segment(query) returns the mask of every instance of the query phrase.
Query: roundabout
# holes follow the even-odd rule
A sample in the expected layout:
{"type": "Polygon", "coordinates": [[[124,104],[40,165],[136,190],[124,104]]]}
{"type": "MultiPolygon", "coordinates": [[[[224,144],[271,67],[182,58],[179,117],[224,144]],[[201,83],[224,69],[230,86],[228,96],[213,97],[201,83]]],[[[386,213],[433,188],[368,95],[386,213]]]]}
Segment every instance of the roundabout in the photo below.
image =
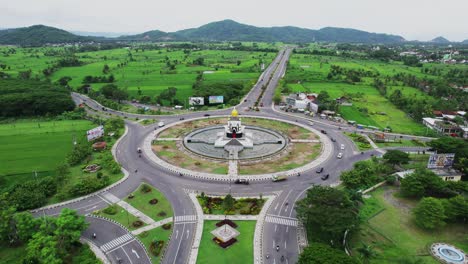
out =
{"type": "Polygon", "coordinates": [[[309,126],[298,123],[272,117],[244,116],[240,117],[234,108],[230,116],[217,116],[206,118],[196,118],[175,122],[165,127],[160,128],[148,134],[142,147],[146,157],[157,165],[161,166],[179,175],[217,181],[235,181],[239,179],[244,179],[250,181],[271,180],[276,176],[295,176],[317,167],[332,156],[332,143],[330,139],[309,126]]]}

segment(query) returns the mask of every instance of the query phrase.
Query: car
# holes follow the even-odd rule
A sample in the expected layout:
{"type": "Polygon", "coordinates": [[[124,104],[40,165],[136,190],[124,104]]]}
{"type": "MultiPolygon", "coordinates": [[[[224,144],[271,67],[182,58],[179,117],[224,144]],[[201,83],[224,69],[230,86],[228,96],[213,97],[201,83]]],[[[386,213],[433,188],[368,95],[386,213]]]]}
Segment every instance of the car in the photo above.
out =
{"type": "Polygon", "coordinates": [[[314,122],[310,121],[309,124],[311,126],[315,125],[314,124],[314,122]]]}
{"type": "Polygon", "coordinates": [[[316,173],[320,173],[323,172],[324,168],[322,167],[318,169],[317,168],[316,173]]]}
{"type": "Polygon", "coordinates": [[[345,145],[343,144],[341,144],[340,149],[343,150],[345,149],[345,145]]]}
{"type": "Polygon", "coordinates": [[[245,179],[237,179],[235,182],[235,184],[242,184],[249,185],[249,181],[245,179]]]}
{"type": "Polygon", "coordinates": [[[329,178],[330,174],[325,174],[327,175],[324,175],[320,178],[323,180],[327,180],[329,178]]]}
{"type": "Polygon", "coordinates": [[[341,153],[338,153],[337,158],[340,159],[343,157],[343,153],[339,152],[341,153]]]}
{"type": "Polygon", "coordinates": [[[336,139],[335,138],[331,138],[332,143],[333,142],[336,142],[336,139]]]}
{"type": "Polygon", "coordinates": [[[272,177],[272,181],[274,182],[278,182],[282,181],[287,180],[287,177],[283,175],[279,176],[276,175],[272,177]]]}
{"type": "Polygon", "coordinates": [[[178,120],[186,120],[184,119],[186,118],[182,117],[178,120]]]}
{"type": "Polygon", "coordinates": [[[328,133],[324,130],[319,131],[323,134],[327,134],[328,133]]]}
{"type": "Polygon", "coordinates": [[[165,123],[161,121],[161,122],[158,123],[158,127],[164,127],[165,125],[165,123]]]}
{"type": "Polygon", "coordinates": [[[209,114],[204,114],[205,117],[209,117],[211,115],[209,114]]]}

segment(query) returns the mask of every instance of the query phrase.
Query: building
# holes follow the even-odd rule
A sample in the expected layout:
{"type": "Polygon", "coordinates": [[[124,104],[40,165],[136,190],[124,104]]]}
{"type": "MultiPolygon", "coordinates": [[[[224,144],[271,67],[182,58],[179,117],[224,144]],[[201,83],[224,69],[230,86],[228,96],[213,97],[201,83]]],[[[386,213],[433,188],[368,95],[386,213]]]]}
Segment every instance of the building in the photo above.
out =
{"type": "Polygon", "coordinates": [[[315,113],[319,112],[318,111],[318,105],[315,103],[317,96],[316,94],[310,94],[298,93],[296,94],[291,94],[287,97],[286,98],[286,108],[291,111],[298,111],[302,112],[307,111],[315,113]]]}
{"type": "MultiPolygon", "coordinates": [[[[460,181],[462,176],[460,172],[450,168],[446,169],[429,169],[433,172],[438,176],[442,178],[445,181],[460,181]]],[[[393,175],[397,176],[398,180],[404,179],[407,176],[415,172],[412,168],[411,170],[402,171],[394,173],[393,175]]]]}
{"type": "Polygon", "coordinates": [[[432,118],[427,117],[423,118],[423,124],[429,128],[438,132],[438,133],[447,135],[452,136],[457,135],[461,130],[459,126],[456,123],[438,118],[432,118]]]}

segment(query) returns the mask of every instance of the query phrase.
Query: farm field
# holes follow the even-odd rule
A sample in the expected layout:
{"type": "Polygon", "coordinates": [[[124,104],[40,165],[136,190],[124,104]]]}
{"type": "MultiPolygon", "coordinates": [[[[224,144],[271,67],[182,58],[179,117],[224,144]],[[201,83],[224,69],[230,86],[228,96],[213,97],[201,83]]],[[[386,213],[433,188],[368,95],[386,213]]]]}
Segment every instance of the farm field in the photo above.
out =
{"type": "MultiPolygon", "coordinates": [[[[231,82],[240,83],[246,86],[253,85],[262,71],[261,66],[267,67],[276,55],[276,52],[259,52],[227,50],[197,50],[174,48],[145,49],[136,47],[122,48],[89,52],[80,52],[74,53],[75,57],[84,64],[80,66],[62,67],[57,70],[49,77],[52,82],[56,82],[61,78],[67,76],[73,78],[68,83],[72,88],[76,89],[84,84],[83,80],[85,76],[108,76],[113,75],[115,79],[114,84],[128,91],[130,98],[138,98],[145,95],[153,97],[170,87],[177,87],[177,92],[175,98],[184,103],[193,95],[192,87],[197,80],[197,75],[202,74],[204,83],[227,83],[231,82]],[[103,73],[104,65],[109,65],[108,73],[103,73]],[[202,61],[196,62],[200,57],[202,61]]],[[[53,65],[61,59],[70,55],[65,52],[64,48],[15,48],[13,53],[0,57],[0,64],[7,65],[4,72],[15,77],[21,72],[31,70],[31,77],[46,78],[42,71],[53,65]]],[[[97,90],[108,83],[90,83],[93,90],[97,90]]],[[[273,48],[277,45],[265,44],[256,46],[267,48],[273,48]]],[[[0,54],[8,51],[10,47],[0,47],[0,54]]],[[[253,44],[248,42],[246,46],[253,44]]]]}
{"type": "Polygon", "coordinates": [[[22,120],[12,123],[8,123],[0,124],[0,145],[2,146],[0,150],[0,164],[7,164],[7,166],[0,166],[0,175],[4,175],[4,179],[8,185],[28,179],[33,176],[32,172],[36,171],[40,174],[48,174],[58,165],[65,160],[65,156],[72,150],[74,136],[85,136],[85,131],[95,126],[90,121],[82,120],[49,121],[22,120]]]}
{"type": "MultiPolygon", "coordinates": [[[[437,77],[422,73],[420,68],[406,66],[399,62],[394,62],[386,63],[378,61],[353,59],[337,57],[313,55],[293,54],[290,60],[290,65],[287,72],[285,86],[287,91],[294,93],[298,92],[315,93],[326,91],[332,99],[344,96],[351,98],[350,102],[352,106],[340,106],[339,113],[347,120],[353,120],[360,124],[382,128],[389,126],[396,132],[423,135],[426,133],[425,127],[411,118],[404,112],[398,108],[386,98],[380,94],[378,90],[372,86],[373,81],[373,77],[365,77],[359,82],[353,84],[344,82],[339,80],[328,80],[327,76],[331,69],[331,65],[336,65],[346,69],[361,70],[378,74],[382,79],[382,76],[392,76],[398,73],[405,73],[414,75],[418,77],[432,79],[437,77]]],[[[387,95],[391,94],[397,89],[401,91],[404,96],[426,100],[428,102],[433,102],[434,98],[413,87],[404,86],[402,83],[395,82],[387,85],[387,95]]]]}

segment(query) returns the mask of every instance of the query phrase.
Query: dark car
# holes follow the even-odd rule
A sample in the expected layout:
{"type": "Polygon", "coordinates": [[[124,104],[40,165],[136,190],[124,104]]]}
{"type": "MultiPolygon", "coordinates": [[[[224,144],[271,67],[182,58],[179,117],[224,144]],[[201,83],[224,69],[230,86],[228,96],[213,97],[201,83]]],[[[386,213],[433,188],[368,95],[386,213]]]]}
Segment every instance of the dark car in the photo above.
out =
{"type": "Polygon", "coordinates": [[[204,114],[205,118],[206,117],[210,116],[210,114],[204,114]]]}
{"type": "Polygon", "coordinates": [[[328,133],[324,130],[321,130],[322,135],[323,134],[327,134],[328,133]]]}
{"type": "Polygon", "coordinates": [[[333,142],[336,142],[336,139],[335,138],[331,138],[332,143],[333,142]]]}
{"type": "Polygon", "coordinates": [[[317,168],[316,173],[320,173],[323,172],[324,168],[322,167],[318,169],[317,168]]]}
{"type": "Polygon", "coordinates": [[[237,179],[235,182],[235,184],[242,184],[249,185],[249,182],[245,179],[237,179]]]}
{"type": "Polygon", "coordinates": [[[328,179],[330,175],[328,174],[324,175],[320,178],[323,180],[327,180],[328,179]]]}
{"type": "Polygon", "coordinates": [[[186,118],[182,117],[178,120],[186,120],[184,119],[186,118]]]}

